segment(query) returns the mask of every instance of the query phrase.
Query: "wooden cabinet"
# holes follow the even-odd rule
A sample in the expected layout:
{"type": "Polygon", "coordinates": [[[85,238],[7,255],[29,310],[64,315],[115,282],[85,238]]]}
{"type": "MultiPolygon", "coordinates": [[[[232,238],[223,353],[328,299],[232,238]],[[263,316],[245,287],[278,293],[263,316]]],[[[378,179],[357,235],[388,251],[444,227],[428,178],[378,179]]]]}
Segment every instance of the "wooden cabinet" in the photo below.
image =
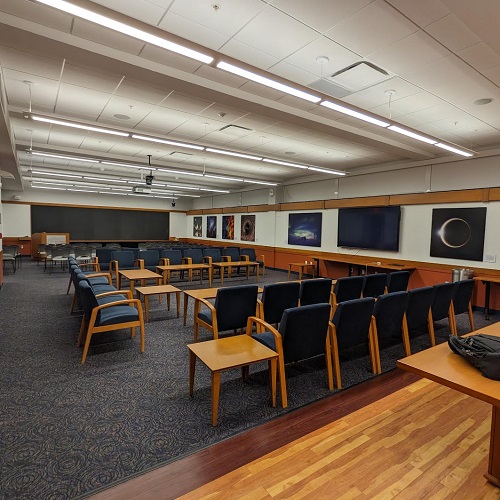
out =
{"type": "Polygon", "coordinates": [[[17,245],[19,248],[22,256],[31,256],[31,237],[3,237],[2,242],[2,246],[17,245]]]}

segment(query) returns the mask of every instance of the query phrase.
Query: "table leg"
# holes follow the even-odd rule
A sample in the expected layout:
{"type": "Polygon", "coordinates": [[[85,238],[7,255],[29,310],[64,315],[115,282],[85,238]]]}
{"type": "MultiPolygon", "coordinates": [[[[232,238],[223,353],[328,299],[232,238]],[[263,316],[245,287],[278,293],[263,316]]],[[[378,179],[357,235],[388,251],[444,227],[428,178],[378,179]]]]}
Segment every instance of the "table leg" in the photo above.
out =
{"type": "Polygon", "coordinates": [[[290,264],[289,263],[288,274],[288,278],[290,278],[291,270],[292,265],[290,264]]]}
{"type": "MultiPolygon", "coordinates": [[[[220,271],[221,285],[223,285],[224,277],[224,268],[222,267],[221,266],[220,271]]],[[[228,268],[228,278],[229,276],[229,269],[231,268],[228,268]]]]}
{"type": "Polygon", "coordinates": [[[212,374],[212,425],[215,426],[217,425],[218,407],[219,402],[220,386],[220,372],[214,371],[212,374]]]}
{"type": "Polygon", "coordinates": [[[196,363],[196,356],[190,349],[189,354],[190,357],[189,362],[189,392],[190,396],[193,396],[194,384],[195,367],[196,363]]]}
{"type": "Polygon", "coordinates": [[[485,308],[484,310],[485,320],[489,320],[489,314],[490,294],[490,290],[491,284],[489,281],[485,281],[485,308]]]}
{"type": "Polygon", "coordinates": [[[276,408],[276,385],[277,363],[277,359],[276,357],[271,359],[269,363],[270,367],[270,372],[271,394],[271,398],[272,406],[276,408]]]}
{"type": "Polygon", "coordinates": [[[500,488],[500,408],[494,407],[492,409],[492,416],[490,440],[490,447],[489,456],[488,471],[485,475],[486,479],[500,488]]]}
{"type": "Polygon", "coordinates": [[[167,310],[170,311],[170,293],[165,294],[167,295],[167,310]]]}
{"type": "Polygon", "coordinates": [[[150,321],[149,320],[149,295],[145,295],[144,301],[145,305],[145,310],[146,322],[150,321]]]}
{"type": "Polygon", "coordinates": [[[260,265],[258,264],[256,264],[256,282],[259,282],[259,269],[260,265]]]}
{"type": "Polygon", "coordinates": [[[135,281],[134,279],[130,279],[129,284],[130,282],[130,289],[132,293],[132,297],[134,295],[135,285],[135,281]]]}
{"type": "Polygon", "coordinates": [[[208,270],[209,278],[209,285],[210,289],[212,287],[213,275],[213,270],[211,265],[208,270]]]}
{"type": "Polygon", "coordinates": [[[297,266],[299,267],[299,281],[303,280],[302,279],[303,273],[303,266],[301,265],[297,266]]]}
{"type": "Polygon", "coordinates": [[[250,266],[251,265],[247,264],[246,269],[246,277],[247,281],[249,279],[250,271],[250,266]]]}
{"type": "Polygon", "coordinates": [[[188,301],[189,297],[187,294],[186,294],[184,294],[184,313],[183,322],[184,326],[186,326],[187,320],[188,301]]]}
{"type": "Polygon", "coordinates": [[[180,314],[180,293],[182,292],[176,292],[176,302],[177,318],[179,318],[180,314]]]}

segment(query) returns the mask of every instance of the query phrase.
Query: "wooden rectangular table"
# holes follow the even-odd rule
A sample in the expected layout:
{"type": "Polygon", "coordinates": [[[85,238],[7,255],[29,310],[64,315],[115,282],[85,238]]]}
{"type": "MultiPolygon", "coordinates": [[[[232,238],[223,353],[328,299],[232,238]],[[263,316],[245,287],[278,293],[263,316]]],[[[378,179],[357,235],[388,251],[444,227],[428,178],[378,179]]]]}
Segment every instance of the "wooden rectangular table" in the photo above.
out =
{"type": "Polygon", "coordinates": [[[163,276],[163,280],[164,284],[170,284],[170,273],[174,271],[187,271],[200,270],[200,283],[202,283],[203,271],[207,269],[209,280],[209,286],[212,286],[212,267],[208,264],[178,264],[174,265],[156,266],[156,269],[160,271],[163,276]]]}
{"type": "Polygon", "coordinates": [[[224,270],[228,268],[228,277],[232,276],[231,275],[231,271],[233,267],[246,267],[246,276],[249,280],[249,275],[250,267],[255,267],[256,271],[256,280],[258,283],[259,277],[259,268],[260,264],[258,262],[248,261],[230,261],[228,262],[213,262],[211,266],[215,269],[219,269],[221,278],[221,284],[223,284],[224,276],[224,270]]]}
{"type": "Polygon", "coordinates": [[[486,320],[488,320],[490,312],[489,308],[490,306],[490,295],[491,283],[500,284],[500,277],[484,276],[475,276],[473,279],[477,281],[481,281],[485,286],[485,302],[484,315],[486,320]]]}
{"type": "MultiPolygon", "coordinates": [[[[491,380],[483,376],[480,371],[467,362],[464,358],[452,352],[446,342],[398,361],[397,366],[402,369],[419,375],[488,403],[492,405],[492,414],[488,471],[485,476],[490,482],[500,487],[500,381],[491,380]]],[[[500,324],[497,323],[474,332],[474,334],[483,333],[500,337],[500,324]]]]}
{"type": "Polygon", "coordinates": [[[190,354],[189,373],[189,395],[193,396],[196,358],[200,359],[211,371],[212,391],[212,425],[217,426],[218,409],[220,389],[220,372],[230,369],[247,366],[251,364],[263,361],[269,361],[271,378],[271,394],[272,406],[276,407],[276,375],[278,354],[246,334],[236,336],[196,343],[187,345],[190,354]]]}
{"type": "Polygon", "coordinates": [[[310,268],[313,278],[317,277],[316,276],[316,262],[312,261],[307,261],[298,263],[300,262],[289,263],[288,274],[288,278],[290,278],[291,270],[292,272],[292,267],[296,267],[298,268],[299,280],[300,282],[302,280],[302,276],[305,270],[306,269],[310,268]]]}
{"type": "Polygon", "coordinates": [[[144,302],[146,322],[150,321],[149,320],[149,297],[152,295],[156,295],[167,294],[167,310],[170,310],[170,294],[175,293],[176,295],[176,300],[177,318],[180,314],[180,302],[181,290],[173,286],[169,285],[155,285],[157,286],[152,286],[136,287],[135,290],[138,298],[144,297],[144,302]]]}
{"type": "MultiPolygon", "coordinates": [[[[130,291],[134,292],[135,285],[135,281],[141,280],[141,286],[145,286],[146,279],[156,279],[159,285],[162,278],[162,276],[152,271],[145,269],[134,269],[132,270],[125,270],[119,271],[120,278],[123,277],[130,281],[130,291]]],[[[120,288],[121,282],[121,278],[118,284],[118,288],[120,288]]]]}

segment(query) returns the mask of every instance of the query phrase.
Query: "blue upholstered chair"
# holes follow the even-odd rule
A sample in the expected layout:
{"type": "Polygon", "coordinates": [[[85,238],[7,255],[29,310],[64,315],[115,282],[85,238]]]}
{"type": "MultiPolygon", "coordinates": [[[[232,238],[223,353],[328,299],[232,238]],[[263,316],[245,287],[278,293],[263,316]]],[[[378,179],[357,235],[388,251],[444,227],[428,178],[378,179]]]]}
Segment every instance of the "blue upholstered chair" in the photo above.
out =
{"type": "Polygon", "coordinates": [[[250,248],[244,247],[246,248],[241,248],[240,252],[240,256],[241,260],[244,260],[259,263],[260,269],[262,269],[262,275],[265,276],[265,259],[264,254],[257,256],[254,248],[250,248]]]}
{"type": "Polygon", "coordinates": [[[103,303],[103,295],[96,295],[91,285],[85,279],[79,283],[84,313],[78,341],[80,347],[85,337],[85,341],[81,364],[85,363],[91,339],[93,334],[109,331],[130,328],[131,332],[131,338],[135,337],[135,328],[139,326],[140,332],[140,350],[144,353],[145,343],[144,324],[142,306],[140,300],[132,298],[132,291],[127,291],[123,292],[117,291],[105,293],[106,298],[117,294],[119,300],[103,303]],[[125,293],[126,298],[122,299],[125,293]]]}
{"type": "Polygon", "coordinates": [[[410,275],[410,271],[396,271],[387,274],[387,282],[386,286],[387,290],[387,293],[390,293],[398,291],[407,291],[410,275]]]}
{"type": "Polygon", "coordinates": [[[120,251],[114,251],[111,253],[110,270],[114,275],[117,288],[121,288],[121,277],[119,273],[120,270],[126,270],[137,269],[139,265],[134,256],[134,253],[131,251],[120,251]]]}
{"type": "Polygon", "coordinates": [[[333,326],[332,339],[332,352],[334,364],[334,369],[337,388],[341,389],[341,377],[340,370],[339,351],[352,347],[360,345],[368,345],[370,352],[371,363],[373,373],[377,373],[378,367],[375,356],[375,348],[373,336],[372,321],[372,314],[375,302],[375,298],[361,298],[353,300],[342,302],[338,304],[332,319],[333,326]]]}
{"type": "Polygon", "coordinates": [[[428,332],[429,334],[431,345],[435,346],[435,336],[432,318],[431,310],[434,294],[434,287],[431,286],[427,287],[422,287],[409,290],[408,293],[409,299],[406,312],[406,317],[409,334],[411,336],[416,335],[423,331],[428,332]]]}
{"type": "MultiPolygon", "coordinates": [[[[183,262],[189,264],[204,264],[203,257],[203,252],[201,248],[188,248],[183,251],[183,262]]],[[[188,273],[189,280],[192,281],[193,270],[189,270],[188,273]]],[[[202,269],[196,272],[202,273],[202,269]]]]}
{"type": "Polygon", "coordinates": [[[289,308],[284,311],[277,330],[268,323],[257,317],[248,318],[247,334],[273,350],[279,354],[278,361],[282,406],[287,408],[287,395],[285,371],[285,364],[308,359],[324,354],[326,361],[328,385],[329,390],[333,390],[332,356],[331,352],[332,338],[332,329],[329,320],[331,313],[331,304],[321,303],[304,306],[289,308]],[[254,324],[258,333],[252,333],[254,324]]]}
{"type": "Polygon", "coordinates": [[[456,282],[451,282],[447,283],[441,283],[434,286],[434,291],[433,300],[431,306],[432,321],[435,322],[447,318],[449,323],[450,332],[457,331],[454,322],[453,300],[458,283],[456,282]]]}
{"type": "MultiPolygon", "coordinates": [[[[182,251],[179,249],[163,249],[160,255],[161,259],[160,258],[161,265],[181,265],[183,262],[182,251]]],[[[184,275],[184,271],[179,271],[180,280],[184,275]]]]}
{"type": "Polygon", "coordinates": [[[298,307],[300,288],[300,282],[285,282],[265,285],[259,303],[259,317],[267,323],[274,325],[277,328],[285,310],[294,307],[298,307]]]}
{"type": "Polygon", "coordinates": [[[219,332],[230,330],[236,331],[246,327],[248,317],[256,315],[258,310],[257,305],[258,285],[242,285],[230,287],[218,288],[214,306],[208,300],[202,299],[197,299],[194,311],[194,342],[198,342],[198,334],[200,326],[210,331],[216,340],[219,336],[219,332]],[[200,310],[203,304],[208,310],[200,310]]]}
{"type": "Polygon", "coordinates": [[[361,297],[364,281],[364,276],[352,276],[348,277],[338,278],[334,286],[333,293],[333,303],[334,309],[338,303],[346,301],[351,300],[357,299],[361,297]]]}
{"type": "Polygon", "coordinates": [[[362,297],[377,297],[385,293],[386,289],[387,275],[386,273],[376,273],[374,274],[365,275],[363,280],[362,297]]]}
{"type": "Polygon", "coordinates": [[[160,255],[157,250],[153,250],[147,249],[149,250],[140,250],[138,254],[139,267],[155,272],[156,272],[156,266],[158,266],[160,261],[160,255]]]}
{"type": "Polygon", "coordinates": [[[452,333],[457,336],[456,315],[468,312],[471,331],[475,331],[472,309],[472,296],[475,282],[472,278],[468,280],[462,280],[457,282],[455,293],[453,299],[453,310],[455,318],[454,323],[454,329],[452,333]]]}
{"type": "MultiPolygon", "coordinates": [[[[240,255],[240,251],[239,247],[227,247],[222,249],[222,260],[228,262],[237,262],[243,260],[240,255]]],[[[228,267],[227,271],[228,277],[231,277],[233,269],[232,267],[228,267]]],[[[240,267],[236,267],[236,271],[239,275],[241,269],[240,267]]]]}
{"type": "Polygon", "coordinates": [[[104,271],[110,269],[110,261],[112,260],[111,255],[114,249],[106,247],[97,247],[95,251],[96,251],[96,260],[99,265],[99,270],[104,271]]]}
{"type": "Polygon", "coordinates": [[[408,292],[394,292],[379,296],[374,306],[372,319],[374,354],[377,365],[377,373],[382,373],[379,348],[381,343],[384,339],[402,339],[406,357],[412,354],[411,352],[405,313],[408,305],[409,297],[408,292]]]}
{"type": "Polygon", "coordinates": [[[301,306],[322,303],[326,303],[331,304],[332,298],[331,292],[332,282],[331,278],[316,278],[314,279],[303,280],[300,284],[300,291],[299,298],[301,306]]]}
{"type": "MultiPolygon", "coordinates": [[[[205,248],[202,250],[203,256],[203,262],[206,263],[211,266],[213,262],[214,263],[219,263],[223,261],[222,256],[221,249],[219,248],[205,248]]],[[[223,270],[222,268],[218,268],[219,272],[222,274],[223,270]]],[[[214,272],[214,269],[212,269],[212,272],[214,272]]]]}
{"type": "Polygon", "coordinates": [[[129,251],[133,253],[134,257],[135,260],[139,259],[139,251],[140,251],[138,247],[121,247],[121,251],[129,251]]]}

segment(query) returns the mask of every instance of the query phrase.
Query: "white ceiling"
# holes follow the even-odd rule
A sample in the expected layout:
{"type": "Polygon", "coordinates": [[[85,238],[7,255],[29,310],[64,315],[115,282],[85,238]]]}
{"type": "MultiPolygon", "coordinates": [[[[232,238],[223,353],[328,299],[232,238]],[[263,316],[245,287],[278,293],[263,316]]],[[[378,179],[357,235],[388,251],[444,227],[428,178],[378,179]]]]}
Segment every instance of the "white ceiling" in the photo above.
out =
{"type": "MultiPolygon", "coordinates": [[[[0,0],[0,62],[7,123],[0,128],[0,166],[4,188],[18,190],[29,184],[27,169],[56,169],[140,181],[140,170],[29,156],[27,149],[146,165],[151,154],[153,166],[197,173],[205,172],[253,180],[281,183],[321,179],[332,175],[282,166],[35,122],[22,118],[24,110],[47,115],[158,137],[346,172],[350,174],[404,167],[456,155],[256,83],[93,24],[31,0],[0,0]],[[11,154],[9,131],[16,153],[11,154]]],[[[320,85],[322,93],[309,91],[328,100],[328,92],[341,92],[341,101],[436,138],[482,154],[500,147],[500,39],[497,35],[500,5],[496,0],[298,0],[70,0],[76,4],[165,37],[180,36],[202,51],[236,64],[249,65],[301,88],[320,85]],[[354,80],[330,76],[356,63],[359,74],[354,80]],[[481,107],[472,102],[486,97],[494,101],[481,107]],[[317,57],[327,57],[329,62],[317,63],[317,57]],[[385,73],[370,74],[373,66],[385,73]],[[367,83],[373,75],[379,83],[367,83]]],[[[164,184],[236,191],[255,186],[247,183],[156,172],[155,181],[164,184]]],[[[167,188],[178,194],[194,194],[194,190],[167,188]]]]}

